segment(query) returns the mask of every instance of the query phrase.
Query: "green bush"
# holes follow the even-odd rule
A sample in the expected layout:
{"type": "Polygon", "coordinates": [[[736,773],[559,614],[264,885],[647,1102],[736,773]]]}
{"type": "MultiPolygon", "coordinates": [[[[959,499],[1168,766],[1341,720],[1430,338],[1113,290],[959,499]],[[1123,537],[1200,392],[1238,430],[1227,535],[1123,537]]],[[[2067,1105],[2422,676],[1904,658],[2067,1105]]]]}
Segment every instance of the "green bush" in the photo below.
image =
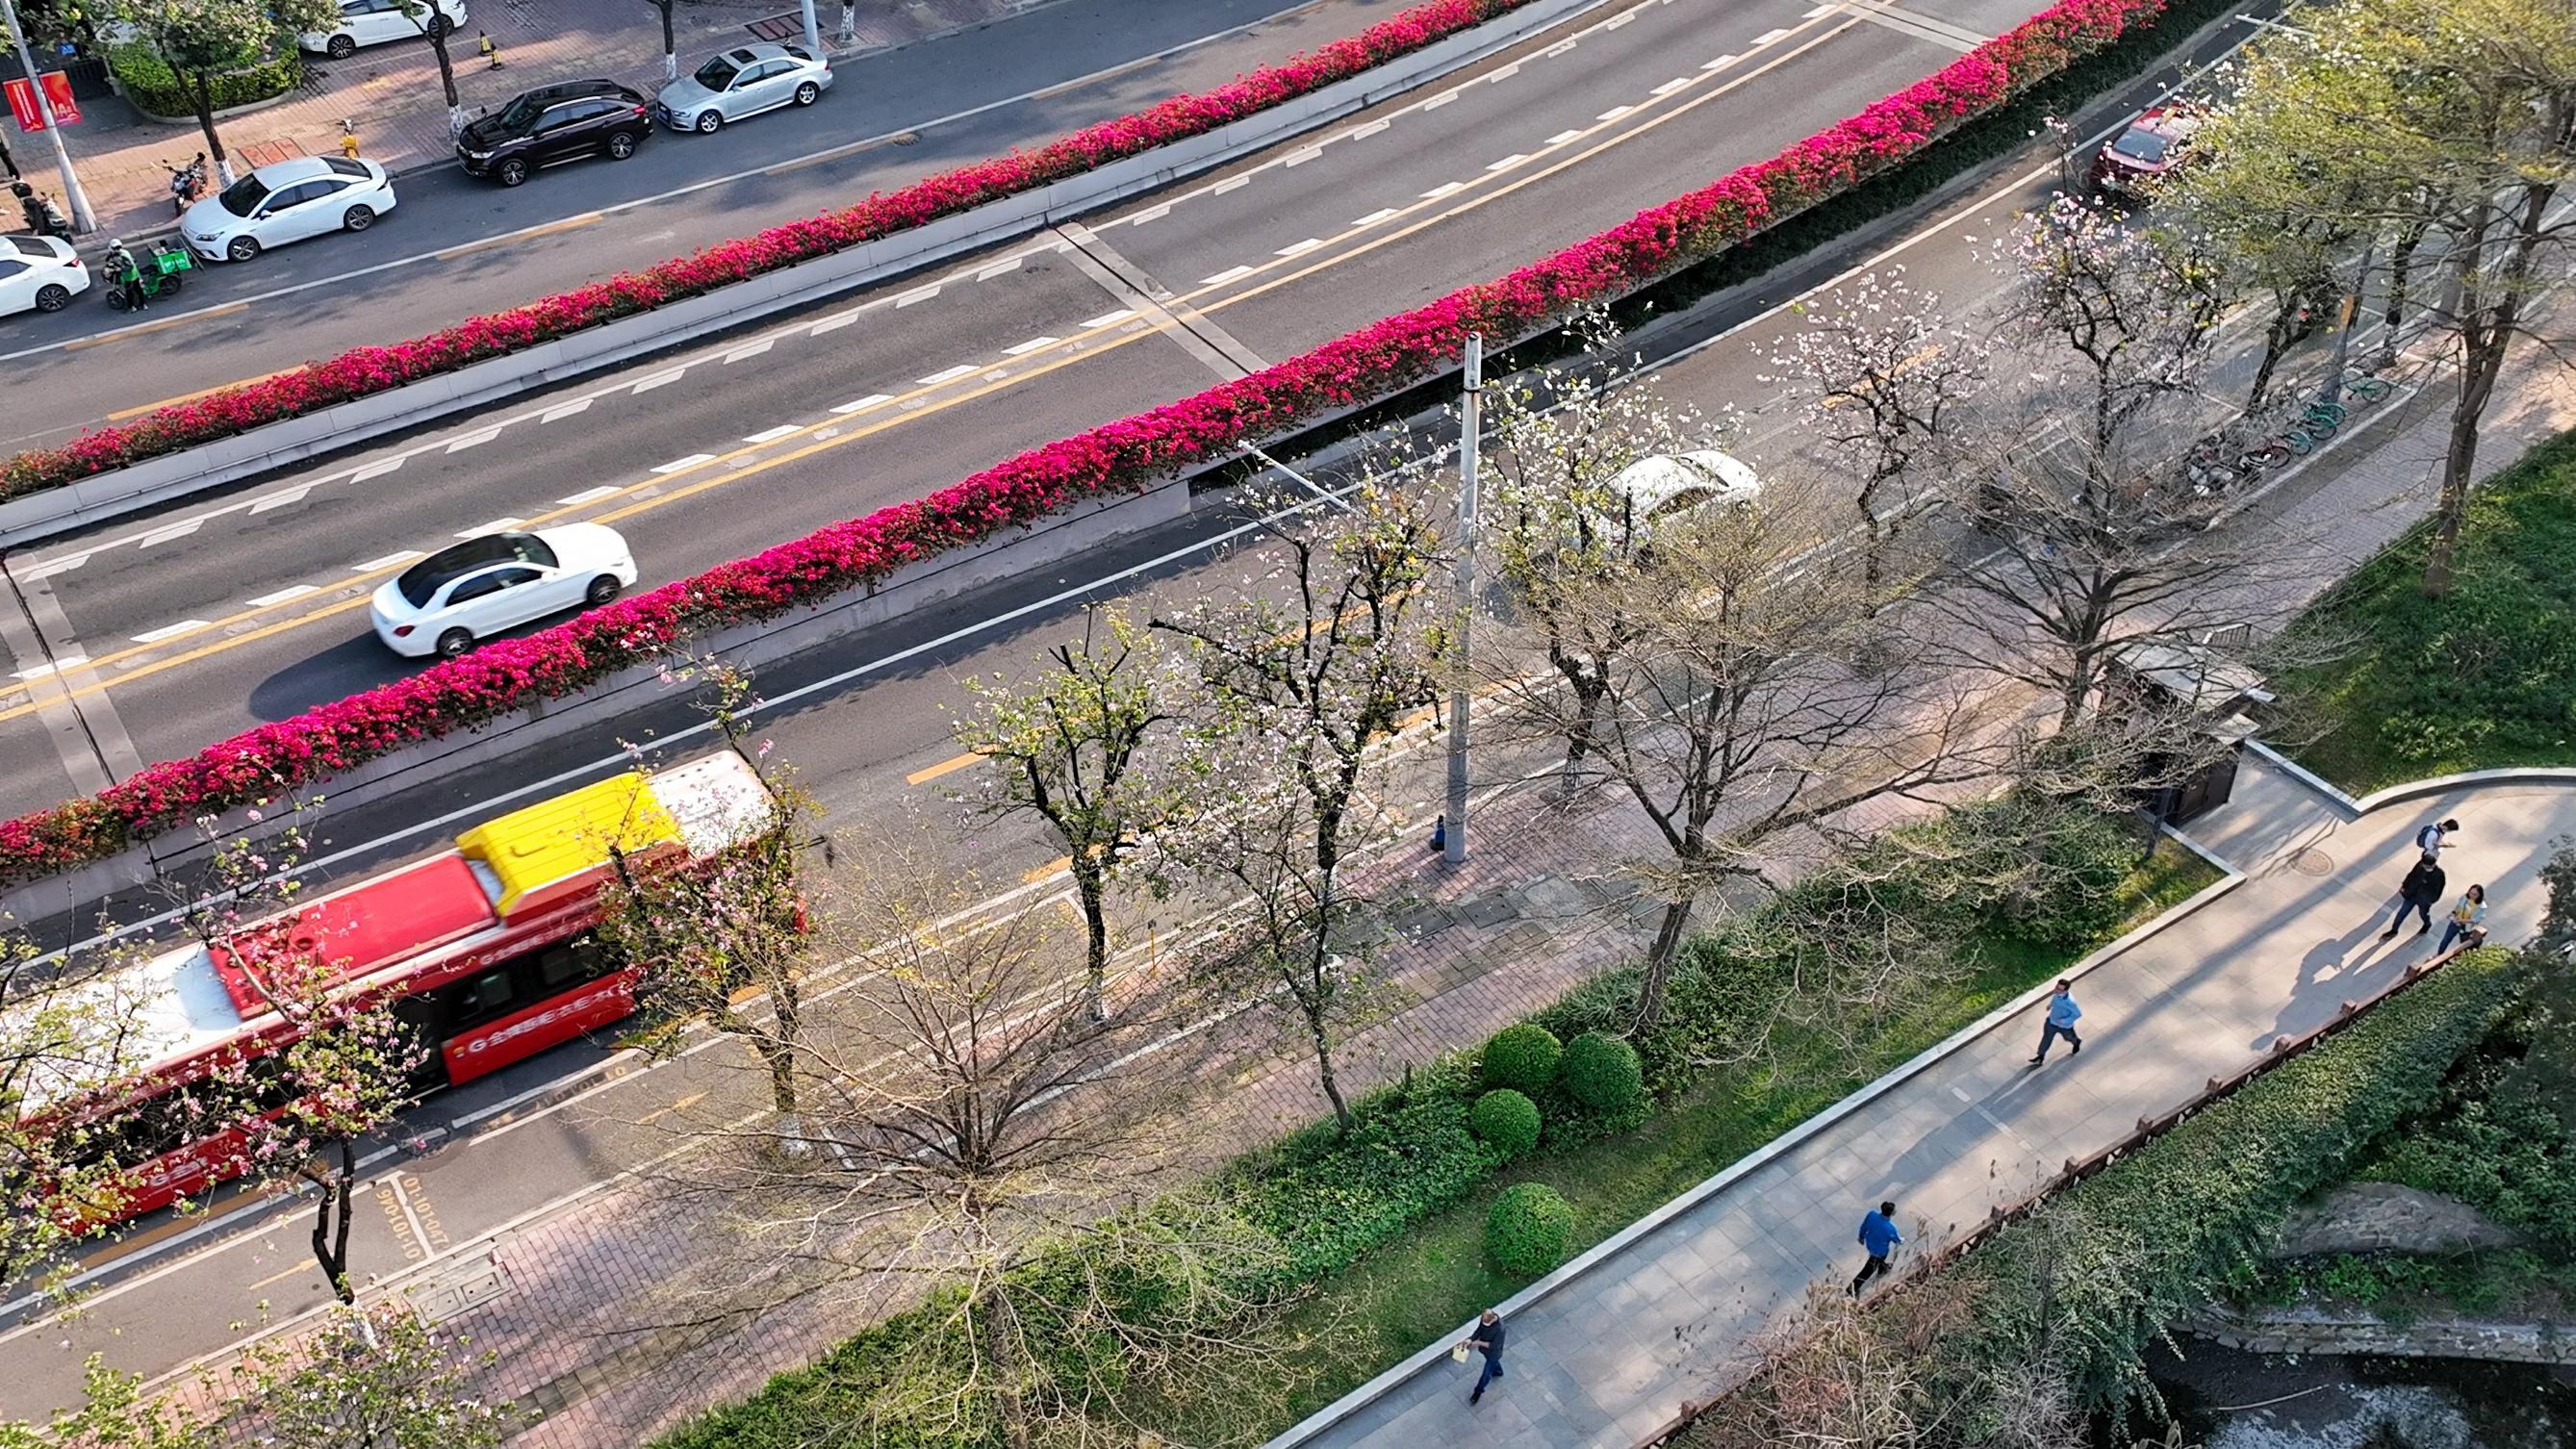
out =
{"type": "Polygon", "coordinates": [[[1562,1079],[1569,1094],[1585,1108],[1608,1114],[1625,1110],[1642,1097],[1643,1079],[1639,1054],[1626,1040],[1596,1032],[1587,1032],[1574,1038],[1567,1046],[1561,1066],[1562,1079]]]}
{"type": "Polygon", "coordinates": [[[2341,1177],[2358,1151],[2412,1107],[2430,1099],[2451,1067],[2509,1008],[2525,977],[2522,958],[2492,948],[2476,952],[2378,1004],[2350,1028],[2181,1125],[2145,1151],[2058,1195],[2035,1217],[2008,1230],[1961,1265],[1969,1290],[1981,1304],[1978,1330],[1943,1343],[1982,1371],[2012,1371],[2035,1360],[2052,1361],[2088,1405],[2112,1410],[2134,1394],[2149,1394],[2140,1353],[2169,1323],[2253,1269],[2288,1210],[2305,1194],[2341,1177]]]}
{"type": "Polygon", "coordinates": [[[1502,1152],[1479,1140],[1468,1125],[1469,1105],[1454,1096],[1423,1100],[1362,1120],[1330,1147],[1301,1160],[1272,1162],[1272,1171],[1237,1171],[1228,1185],[1243,1216],[1278,1239],[1285,1251],[1284,1278],[1302,1282],[1338,1269],[1389,1240],[1426,1215],[1459,1200],[1479,1186],[1502,1160],[1502,1152]]]}
{"type": "MultiPolygon", "coordinates": [[[[110,47],[108,63],[130,102],[151,115],[175,118],[194,117],[195,101],[172,68],[146,43],[131,42],[110,47]]],[[[304,74],[300,55],[291,45],[272,57],[251,57],[240,67],[210,75],[211,109],[218,111],[251,104],[285,94],[301,84],[304,74]]]]}
{"type": "Polygon", "coordinates": [[[1564,1261],[1573,1222],[1573,1209],[1554,1188],[1535,1182],[1512,1185],[1498,1196],[1487,1218],[1486,1244],[1490,1257],[1501,1269],[1520,1276],[1533,1276],[1549,1271],[1564,1261]]]}
{"type": "Polygon", "coordinates": [[[1520,1022],[1499,1031],[1487,1042],[1482,1056],[1481,1079],[1488,1088],[1507,1088],[1526,1094],[1540,1093],[1554,1080],[1562,1050],[1559,1038],[1545,1027],[1531,1022],[1520,1022]]]}
{"type": "Polygon", "coordinates": [[[1484,1093],[1472,1107],[1469,1120],[1471,1129],[1477,1137],[1497,1150],[1507,1159],[1522,1157],[1537,1145],[1541,1130],[1541,1117],[1537,1107],[1524,1093],[1508,1088],[1498,1088],[1484,1093]]]}
{"type": "Polygon", "coordinates": [[[2376,1144],[2356,1175],[2390,1181],[2461,1199],[2500,1223],[2525,1230],[2535,1241],[2561,1253],[2576,1253],[2576,1140],[2552,1102],[2516,1088],[2515,1075],[2544,1027],[2539,1014],[2525,1010],[2504,1024],[2446,1083],[2438,1100],[2376,1144]]]}

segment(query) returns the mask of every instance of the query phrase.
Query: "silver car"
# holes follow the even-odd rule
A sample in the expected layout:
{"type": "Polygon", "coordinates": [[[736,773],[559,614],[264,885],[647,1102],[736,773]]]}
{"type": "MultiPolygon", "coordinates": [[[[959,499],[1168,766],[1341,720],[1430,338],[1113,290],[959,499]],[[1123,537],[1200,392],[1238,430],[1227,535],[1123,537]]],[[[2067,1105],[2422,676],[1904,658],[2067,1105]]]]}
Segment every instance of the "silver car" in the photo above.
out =
{"type": "Polygon", "coordinates": [[[655,113],[674,129],[713,133],[722,125],[786,105],[810,106],[832,84],[833,74],[827,63],[798,46],[763,43],[731,48],[704,62],[691,76],[664,86],[654,104],[655,113]]]}

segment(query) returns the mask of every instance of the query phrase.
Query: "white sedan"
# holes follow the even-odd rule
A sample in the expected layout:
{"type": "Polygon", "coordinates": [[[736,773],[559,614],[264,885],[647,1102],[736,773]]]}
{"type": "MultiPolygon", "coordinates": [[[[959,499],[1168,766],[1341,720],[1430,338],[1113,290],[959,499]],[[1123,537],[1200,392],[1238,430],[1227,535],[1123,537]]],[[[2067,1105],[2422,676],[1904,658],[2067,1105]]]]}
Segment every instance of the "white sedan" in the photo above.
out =
{"type": "Polygon", "coordinates": [[[89,271],[67,240],[29,235],[0,236],[0,316],[29,309],[48,313],[61,310],[74,296],[90,287],[89,271]]]}
{"type": "Polygon", "coordinates": [[[255,169],[221,191],[192,205],[181,218],[181,231],[190,249],[208,260],[246,262],[265,249],[337,230],[364,231],[397,203],[386,169],[374,161],[319,156],[294,159],[255,169]]]}
{"type": "Polygon", "coordinates": [[[656,98],[653,111],[673,128],[711,134],[727,123],[791,104],[802,107],[813,104],[835,79],[827,63],[798,46],[770,43],[759,43],[732,48],[706,61],[688,77],[665,85],[656,98]]]}
{"type": "Polygon", "coordinates": [[[298,34],[299,48],[345,60],[363,46],[450,32],[466,23],[469,14],[463,0],[376,0],[339,0],[340,17],[330,29],[298,34]]]}
{"type": "Polygon", "coordinates": [[[1673,455],[1652,455],[1629,465],[1610,480],[1602,513],[1615,509],[1622,517],[1603,517],[1597,524],[1621,535],[1651,533],[1665,520],[1719,502],[1747,502],[1760,494],[1760,482],[1752,467],[1723,451],[1704,449],[1673,455]]]}
{"type": "Polygon", "coordinates": [[[374,632],[386,646],[405,657],[462,656],[480,639],[551,614],[608,603],[639,577],[627,543],[616,531],[599,524],[579,523],[532,531],[511,531],[484,535],[450,547],[417,562],[378,589],[370,602],[374,632]]]}

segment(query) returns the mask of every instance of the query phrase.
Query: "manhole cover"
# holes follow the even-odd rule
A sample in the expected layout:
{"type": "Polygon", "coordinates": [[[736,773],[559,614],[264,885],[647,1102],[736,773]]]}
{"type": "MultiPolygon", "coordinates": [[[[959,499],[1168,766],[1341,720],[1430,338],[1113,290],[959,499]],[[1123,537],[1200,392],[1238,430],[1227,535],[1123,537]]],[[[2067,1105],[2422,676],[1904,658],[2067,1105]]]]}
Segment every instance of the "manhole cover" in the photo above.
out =
{"type": "Polygon", "coordinates": [[[2312,877],[2324,877],[2333,870],[2333,860],[2324,852],[2313,847],[2301,851],[2292,861],[2292,868],[2300,874],[2312,877]]]}
{"type": "Polygon", "coordinates": [[[503,1295],[510,1286],[507,1275],[496,1259],[488,1258],[467,1261],[438,1275],[410,1285],[402,1291],[419,1314],[431,1324],[443,1322],[503,1295]]]}

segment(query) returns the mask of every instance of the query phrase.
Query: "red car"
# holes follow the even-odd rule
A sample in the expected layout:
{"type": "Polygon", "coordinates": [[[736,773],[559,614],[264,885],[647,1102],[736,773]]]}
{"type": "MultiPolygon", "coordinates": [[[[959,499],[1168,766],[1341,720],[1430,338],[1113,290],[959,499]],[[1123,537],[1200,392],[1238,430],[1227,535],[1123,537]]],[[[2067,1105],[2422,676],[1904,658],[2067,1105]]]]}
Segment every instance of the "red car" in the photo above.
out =
{"type": "Polygon", "coordinates": [[[2192,137],[2204,120],[2197,110],[2181,106],[2164,106],[2145,111],[2097,154],[2091,173],[2093,184],[2102,191],[2134,195],[2187,160],[2192,137]]]}

